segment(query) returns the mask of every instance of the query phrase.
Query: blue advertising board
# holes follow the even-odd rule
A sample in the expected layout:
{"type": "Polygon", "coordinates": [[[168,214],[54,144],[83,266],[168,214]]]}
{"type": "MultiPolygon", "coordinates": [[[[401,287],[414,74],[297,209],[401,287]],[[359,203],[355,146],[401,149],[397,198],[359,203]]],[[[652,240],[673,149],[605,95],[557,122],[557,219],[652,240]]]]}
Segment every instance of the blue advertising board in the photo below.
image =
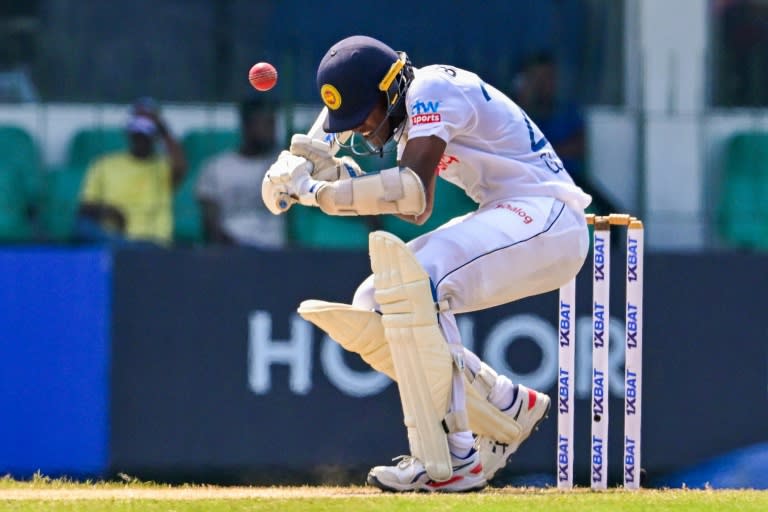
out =
{"type": "MultiPolygon", "coordinates": [[[[203,251],[123,252],[116,254],[112,400],[111,470],[159,480],[183,475],[204,480],[256,481],[288,471],[306,472],[318,467],[359,468],[356,481],[363,481],[366,467],[387,462],[408,449],[396,387],[294,313],[301,300],[315,298],[348,303],[357,284],[371,271],[364,252],[291,251],[282,253],[243,249],[203,251]]],[[[651,479],[751,444],[768,441],[768,364],[765,321],[768,299],[755,291],[768,289],[767,256],[714,252],[710,254],[649,254],[646,259],[642,464],[651,479]]],[[[556,292],[457,318],[464,342],[500,372],[556,397],[556,292]]],[[[575,475],[578,483],[585,484],[589,475],[590,317],[591,293],[588,271],[578,279],[577,314],[575,475]]],[[[614,264],[611,325],[610,390],[612,416],[608,448],[611,485],[621,476],[623,385],[623,266],[614,264]]],[[[555,474],[556,420],[554,412],[516,455],[506,474],[555,474]]]]}
{"type": "Polygon", "coordinates": [[[38,471],[46,475],[95,476],[102,474],[107,464],[108,452],[108,406],[111,256],[108,252],[96,249],[36,249],[5,249],[0,252],[0,412],[0,474],[11,474],[17,477],[27,477],[38,471]]]}

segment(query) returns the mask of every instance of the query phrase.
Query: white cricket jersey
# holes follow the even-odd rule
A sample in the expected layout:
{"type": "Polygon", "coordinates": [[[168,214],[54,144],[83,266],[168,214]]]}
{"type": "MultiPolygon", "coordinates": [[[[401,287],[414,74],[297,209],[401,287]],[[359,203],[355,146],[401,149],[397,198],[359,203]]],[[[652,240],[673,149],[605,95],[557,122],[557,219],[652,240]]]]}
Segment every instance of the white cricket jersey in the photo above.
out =
{"type": "Polygon", "coordinates": [[[516,103],[494,87],[483,82],[478,75],[452,66],[432,65],[414,69],[415,76],[409,87],[405,98],[408,115],[398,147],[398,159],[402,154],[408,139],[434,135],[445,141],[447,145],[437,170],[441,177],[465,190],[466,194],[482,206],[496,201],[519,197],[543,196],[556,198],[578,209],[584,209],[592,199],[574,184],[554,150],[540,130],[516,103]]]}

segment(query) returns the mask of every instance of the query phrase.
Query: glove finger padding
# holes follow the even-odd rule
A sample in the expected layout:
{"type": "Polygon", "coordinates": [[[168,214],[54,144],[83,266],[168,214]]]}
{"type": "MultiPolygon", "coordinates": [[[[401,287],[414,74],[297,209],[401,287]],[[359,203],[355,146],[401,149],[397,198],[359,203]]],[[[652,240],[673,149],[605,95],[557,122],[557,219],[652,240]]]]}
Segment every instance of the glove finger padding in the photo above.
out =
{"type": "Polygon", "coordinates": [[[312,162],[307,159],[284,150],[279,155],[277,159],[267,170],[265,177],[274,183],[287,183],[291,182],[297,173],[302,173],[311,174],[313,167],[312,162]]]}
{"type": "Polygon", "coordinates": [[[335,181],[365,174],[354,159],[347,156],[339,158],[335,157],[331,145],[327,142],[315,139],[303,134],[294,134],[291,139],[290,152],[294,155],[303,157],[311,161],[314,167],[311,175],[313,179],[325,181],[335,181]]]}
{"type": "Polygon", "coordinates": [[[289,150],[292,154],[306,158],[313,161],[333,158],[334,154],[329,143],[321,140],[311,138],[310,136],[302,134],[294,134],[291,139],[289,150]]]}

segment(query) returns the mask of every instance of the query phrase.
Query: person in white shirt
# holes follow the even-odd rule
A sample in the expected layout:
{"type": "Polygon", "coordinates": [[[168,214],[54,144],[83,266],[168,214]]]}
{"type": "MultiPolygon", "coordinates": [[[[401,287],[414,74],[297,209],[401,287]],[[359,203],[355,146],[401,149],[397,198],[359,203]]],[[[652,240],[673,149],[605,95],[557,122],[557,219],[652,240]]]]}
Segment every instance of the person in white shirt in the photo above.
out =
{"type": "Polygon", "coordinates": [[[239,108],[241,142],[238,149],[217,155],[205,162],[196,183],[196,193],[203,215],[203,223],[206,240],[210,243],[225,245],[242,245],[266,248],[282,248],[285,244],[285,218],[272,216],[261,201],[260,184],[266,171],[275,158],[275,116],[274,107],[257,98],[248,98],[240,103],[239,108]]]}
{"type": "Polygon", "coordinates": [[[323,129],[331,135],[324,144],[303,135],[294,135],[290,152],[284,151],[266,174],[261,194],[270,211],[279,215],[294,203],[318,207],[330,215],[392,214],[421,225],[432,212],[436,179],[444,179],[464,190],[479,208],[403,245],[392,234],[371,233],[372,275],[359,286],[350,305],[305,301],[298,313],[327,331],[333,339],[398,381],[411,451],[395,466],[375,466],[368,475],[368,483],[389,491],[462,491],[482,489],[548,413],[550,397],[500,375],[462,346],[454,315],[485,309],[557,289],[574,277],[583,264],[590,246],[584,212],[591,198],[576,186],[543,133],[518,105],[474,73],[446,64],[414,68],[406,55],[369,36],[352,36],[334,44],[320,61],[316,82],[327,111],[323,129]],[[332,148],[347,144],[355,153],[378,153],[391,141],[397,142],[398,167],[366,176],[347,159],[334,158],[332,148]],[[419,377],[413,374],[423,374],[445,433],[434,434],[429,418],[421,419],[422,409],[433,407],[420,393],[419,377]],[[414,372],[408,361],[424,369],[414,372]]]}

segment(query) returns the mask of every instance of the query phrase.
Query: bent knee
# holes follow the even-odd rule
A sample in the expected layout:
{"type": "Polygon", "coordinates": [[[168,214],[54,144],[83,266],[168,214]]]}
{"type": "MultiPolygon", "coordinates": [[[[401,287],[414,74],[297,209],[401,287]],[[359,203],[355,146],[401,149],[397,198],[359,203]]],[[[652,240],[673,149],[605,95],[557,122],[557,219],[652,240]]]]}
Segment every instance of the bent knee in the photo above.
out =
{"type": "Polygon", "coordinates": [[[352,305],[359,308],[367,310],[378,310],[379,305],[376,302],[374,296],[375,289],[373,275],[371,275],[363,281],[358,287],[352,299],[352,305]]]}

